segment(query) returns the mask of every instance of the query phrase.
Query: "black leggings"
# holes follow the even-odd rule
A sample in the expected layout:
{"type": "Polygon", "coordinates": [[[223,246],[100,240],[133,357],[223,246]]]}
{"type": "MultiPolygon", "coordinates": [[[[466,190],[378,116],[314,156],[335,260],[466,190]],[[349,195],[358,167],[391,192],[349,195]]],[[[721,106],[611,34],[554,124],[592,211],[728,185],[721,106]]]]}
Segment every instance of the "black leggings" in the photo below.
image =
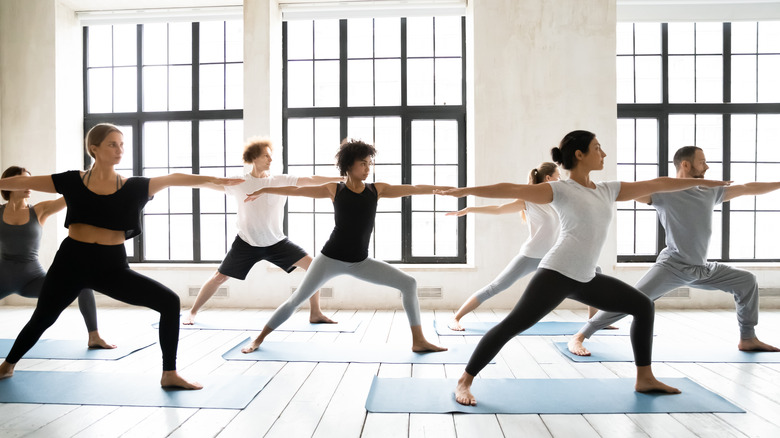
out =
{"type": "Polygon", "coordinates": [[[41,336],[57,319],[63,310],[75,299],[82,289],[89,288],[99,291],[110,297],[129,304],[147,307],[160,313],[159,330],[159,338],[163,359],[163,371],[175,370],[179,330],[180,299],[174,292],[160,283],[133,271],[128,266],[124,245],[103,245],[84,243],[67,237],[62,243],[47,274],[34,312],[30,320],[21,331],[5,360],[12,364],[16,363],[37,341],[41,336]]]}
{"type": "MultiPolygon", "coordinates": [[[[25,298],[38,298],[45,278],[46,273],[38,260],[21,262],[5,260],[0,260],[0,300],[13,293],[17,293],[25,298]]],[[[78,305],[87,327],[88,333],[98,330],[95,298],[92,289],[83,289],[78,296],[78,305]]]]}
{"type": "Polygon", "coordinates": [[[514,308],[506,318],[486,333],[478,344],[465,369],[468,374],[475,376],[496,356],[503,346],[515,336],[529,328],[558,306],[567,297],[606,311],[625,313],[634,316],[630,334],[636,366],[651,365],[653,327],[654,321],[654,306],[652,300],[633,287],[615,278],[598,273],[589,283],[581,283],[552,270],[540,268],[531,279],[527,288],[514,308]]]}

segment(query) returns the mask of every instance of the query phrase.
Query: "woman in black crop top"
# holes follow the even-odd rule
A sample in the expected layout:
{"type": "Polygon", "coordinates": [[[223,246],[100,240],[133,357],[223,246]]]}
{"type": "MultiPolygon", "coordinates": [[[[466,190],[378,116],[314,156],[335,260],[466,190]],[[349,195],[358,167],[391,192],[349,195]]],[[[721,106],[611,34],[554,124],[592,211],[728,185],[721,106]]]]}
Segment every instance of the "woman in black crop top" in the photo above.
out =
{"type": "MultiPolygon", "coordinates": [[[[47,219],[65,208],[65,200],[61,197],[55,200],[43,201],[33,205],[29,203],[30,191],[2,191],[2,198],[9,202],[0,206],[0,299],[14,293],[29,298],[38,299],[46,273],[41,264],[38,255],[44,223],[47,219]]],[[[88,330],[88,348],[113,349],[117,346],[104,341],[98,331],[98,326],[96,304],[93,291],[85,288],[78,294],[78,306],[88,330]]],[[[25,167],[11,166],[2,173],[2,179],[19,175],[31,176],[25,167]]]]}
{"type": "Polygon", "coordinates": [[[146,203],[157,192],[171,186],[196,186],[204,184],[232,185],[240,183],[242,179],[230,179],[196,175],[174,174],[151,178],[139,177],[123,178],[113,169],[123,156],[123,135],[115,125],[98,124],[88,132],[85,142],[86,150],[96,161],[87,172],[71,171],[52,175],[25,177],[19,176],[0,180],[0,189],[9,191],[30,190],[62,194],[68,207],[65,225],[68,229],[68,237],[64,239],[46,276],[36,308],[30,320],[22,330],[0,368],[0,379],[11,377],[16,363],[37,341],[46,329],[54,323],[60,314],[76,297],[82,288],[92,288],[125,303],[147,307],[160,313],[159,334],[163,363],[161,385],[193,389],[202,389],[199,383],[186,380],[176,372],[176,356],[178,340],[180,303],[179,296],[163,285],[129,269],[123,241],[141,233],[141,212],[146,203]]]}
{"type": "Polygon", "coordinates": [[[296,292],[276,310],[256,339],[241,350],[246,353],[256,350],[267,336],[292,315],[295,310],[321,287],[328,280],[340,275],[349,275],[372,283],[384,285],[399,289],[402,294],[402,304],[409,320],[412,336],[412,350],[417,352],[446,350],[427,341],[422,332],[416,282],[414,278],[389,264],[368,257],[368,244],[374,225],[378,198],[394,198],[419,194],[430,194],[440,186],[420,185],[393,185],[382,183],[366,183],[376,151],[374,147],[360,141],[344,140],[336,157],[341,175],[347,177],[346,182],[324,184],[319,186],[297,187],[265,187],[247,196],[246,203],[266,194],[271,194],[317,198],[330,198],[333,202],[335,214],[335,226],[330,237],[319,254],[314,259],[296,292]]]}

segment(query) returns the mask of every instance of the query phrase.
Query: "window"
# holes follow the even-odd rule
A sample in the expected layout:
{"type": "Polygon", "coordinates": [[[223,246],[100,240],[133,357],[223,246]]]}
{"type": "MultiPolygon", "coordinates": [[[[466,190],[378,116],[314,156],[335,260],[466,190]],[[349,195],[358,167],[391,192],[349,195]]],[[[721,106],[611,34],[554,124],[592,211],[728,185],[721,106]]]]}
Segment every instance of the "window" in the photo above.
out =
{"type": "MultiPolygon", "coordinates": [[[[177,172],[225,176],[242,174],[241,152],[243,144],[243,22],[238,20],[195,23],[172,23],[93,25],[84,27],[85,131],[100,122],[115,123],[124,132],[125,156],[116,170],[125,176],[140,175],[151,177],[177,172]]],[[[130,261],[179,262],[220,261],[235,234],[236,205],[223,194],[209,189],[170,188],[156,194],[144,209],[144,234],[126,243],[130,261]]]]}
{"type": "MultiPolygon", "coordinates": [[[[372,179],[393,184],[430,184],[456,186],[465,185],[465,18],[453,17],[432,17],[286,21],[283,25],[283,58],[284,62],[283,123],[284,169],[286,173],[304,176],[315,174],[337,176],[334,157],[343,138],[355,138],[374,144],[378,150],[372,179]]],[[[414,263],[465,262],[465,218],[444,217],[444,212],[465,207],[465,200],[423,195],[403,198],[380,200],[370,250],[370,256],[393,262],[414,263]]],[[[333,227],[333,208],[330,200],[289,197],[286,225],[289,237],[313,255],[321,248],[333,227]]]]}
{"type": "MultiPolygon", "coordinates": [[[[756,181],[776,181],[780,166],[780,151],[777,147],[780,130],[780,62],[780,22],[745,22],[741,23],[619,23],[617,31],[618,175],[621,180],[637,180],[675,174],[672,158],[678,148],[695,144],[703,149],[709,165],[708,178],[733,180],[738,184],[756,181]]],[[[717,207],[713,214],[713,232],[708,255],[710,259],[725,261],[780,261],[780,247],[775,244],[773,224],[780,220],[780,192],[762,195],[740,197],[717,207]]],[[[633,201],[618,204],[618,261],[652,261],[665,244],[663,230],[655,218],[653,209],[633,201]]]]}

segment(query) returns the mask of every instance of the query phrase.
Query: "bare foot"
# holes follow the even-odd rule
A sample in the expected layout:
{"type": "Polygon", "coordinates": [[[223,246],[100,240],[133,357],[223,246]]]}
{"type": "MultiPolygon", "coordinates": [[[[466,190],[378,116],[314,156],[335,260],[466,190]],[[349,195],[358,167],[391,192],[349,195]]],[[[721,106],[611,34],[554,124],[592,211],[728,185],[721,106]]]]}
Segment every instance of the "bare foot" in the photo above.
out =
{"type": "Polygon", "coordinates": [[[465,330],[457,319],[454,319],[448,324],[448,328],[454,331],[465,331],[465,330]]]}
{"type": "Polygon", "coordinates": [[[310,314],[310,317],[309,322],[313,324],[334,324],[338,322],[332,320],[320,312],[319,314],[310,314]]]}
{"type": "Polygon", "coordinates": [[[177,371],[173,370],[171,371],[164,371],[160,382],[162,387],[175,387],[192,390],[198,390],[203,388],[203,385],[199,384],[198,382],[190,381],[186,379],[179,375],[177,371]]]}
{"type": "Polygon", "coordinates": [[[580,335],[574,335],[570,340],[567,345],[569,351],[573,354],[580,356],[589,356],[592,354],[583,346],[584,336],[580,335]]]}
{"type": "Polygon", "coordinates": [[[739,350],[744,351],[759,351],[776,352],[780,351],[780,348],[778,348],[760,341],[757,337],[749,339],[741,339],[738,345],[739,350]]]}
{"type": "Polygon", "coordinates": [[[476,406],[476,400],[470,390],[471,385],[473,378],[469,378],[465,373],[458,381],[456,388],[454,392],[456,401],[460,404],[468,406],[476,406]]]}
{"type": "Polygon", "coordinates": [[[102,339],[97,331],[89,332],[88,347],[90,349],[114,349],[118,347],[116,345],[107,343],[104,339],[102,339]]]}
{"type": "Polygon", "coordinates": [[[653,377],[649,378],[639,378],[638,376],[635,386],[635,390],[638,392],[645,393],[656,392],[672,394],[678,394],[682,392],[678,389],[665,384],[659,381],[653,377]]]}
{"type": "Polygon", "coordinates": [[[435,345],[431,343],[424,339],[420,341],[413,342],[412,351],[415,352],[434,352],[447,351],[448,348],[435,345]]]}
{"type": "Polygon", "coordinates": [[[11,364],[5,361],[4,360],[0,366],[0,380],[12,377],[12,376],[14,372],[15,364],[11,364]]]}
{"type": "Polygon", "coordinates": [[[194,322],[196,314],[191,311],[183,315],[181,322],[184,325],[193,325],[195,321],[194,322]]]}
{"type": "Polygon", "coordinates": [[[255,339],[249,344],[243,348],[241,350],[242,353],[250,353],[258,349],[262,342],[255,339]]]}

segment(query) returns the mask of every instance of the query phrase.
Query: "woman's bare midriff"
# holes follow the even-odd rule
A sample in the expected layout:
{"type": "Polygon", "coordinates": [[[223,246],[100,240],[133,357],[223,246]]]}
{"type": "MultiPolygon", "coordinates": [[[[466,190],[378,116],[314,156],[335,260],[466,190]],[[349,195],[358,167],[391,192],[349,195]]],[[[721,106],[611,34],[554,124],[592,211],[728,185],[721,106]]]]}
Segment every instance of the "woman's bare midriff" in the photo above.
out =
{"type": "Polygon", "coordinates": [[[119,245],[124,243],[125,239],[125,235],[124,231],[112,230],[107,229],[85,224],[72,224],[68,226],[69,232],[69,237],[80,242],[104,245],[119,245]]]}

